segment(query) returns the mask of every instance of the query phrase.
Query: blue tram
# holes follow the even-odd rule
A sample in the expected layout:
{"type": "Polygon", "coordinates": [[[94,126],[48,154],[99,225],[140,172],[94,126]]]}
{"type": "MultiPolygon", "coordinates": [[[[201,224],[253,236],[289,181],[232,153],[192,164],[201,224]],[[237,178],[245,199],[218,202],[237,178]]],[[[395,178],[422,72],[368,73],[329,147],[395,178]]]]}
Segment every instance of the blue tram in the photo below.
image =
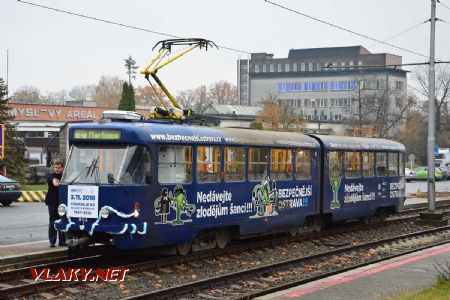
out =
{"type": "Polygon", "coordinates": [[[320,187],[321,207],[321,212],[324,216],[326,221],[339,221],[366,218],[373,218],[383,219],[389,214],[394,213],[402,209],[404,201],[405,185],[404,171],[405,147],[400,143],[383,139],[335,136],[313,135],[321,144],[321,168],[322,174],[320,187]]]}
{"type": "Polygon", "coordinates": [[[384,140],[326,136],[227,128],[215,128],[144,120],[126,121],[113,119],[112,122],[104,122],[72,125],[69,131],[70,152],[60,188],[61,205],[58,209],[61,219],[54,226],[68,235],[67,240],[71,248],[92,242],[113,240],[116,247],[121,249],[142,248],[165,245],[176,245],[179,254],[187,254],[193,244],[225,247],[232,238],[280,232],[295,234],[300,230],[316,228],[326,221],[336,221],[382,215],[399,209],[403,201],[404,187],[404,146],[398,143],[384,140]]]}

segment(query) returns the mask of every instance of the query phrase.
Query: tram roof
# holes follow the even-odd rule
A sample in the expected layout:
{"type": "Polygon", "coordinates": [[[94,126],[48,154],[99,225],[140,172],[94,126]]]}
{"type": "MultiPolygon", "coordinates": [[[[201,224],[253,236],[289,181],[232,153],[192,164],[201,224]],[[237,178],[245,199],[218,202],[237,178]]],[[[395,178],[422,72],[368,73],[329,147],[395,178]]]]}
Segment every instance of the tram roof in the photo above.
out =
{"type": "MultiPolygon", "coordinates": [[[[314,138],[300,133],[266,131],[236,128],[216,128],[203,126],[174,124],[147,122],[107,122],[101,123],[77,124],[71,125],[71,133],[69,137],[71,141],[75,141],[73,133],[73,129],[98,130],[122,130],[120,141],[130,143],[144,143],[153,142],[157,143],[196,144],[221,144],[244,145],[294,147],[311,148],[318,148],[319,144],[314,138]]],[[[82,140],[87,142],[87,139],[82,140]]]]}
{"type": "Polygon", "coordinates": [[[355,137],[340,136],[322,135],[316,135],[311,134],[310,136],[316,137],[322,141],[324,145],[325,149],[332,150],[389,150],[400,151],[404,152],[405,148],[403,144],[394,141],[383,139],[377,138],[355,137]]]}

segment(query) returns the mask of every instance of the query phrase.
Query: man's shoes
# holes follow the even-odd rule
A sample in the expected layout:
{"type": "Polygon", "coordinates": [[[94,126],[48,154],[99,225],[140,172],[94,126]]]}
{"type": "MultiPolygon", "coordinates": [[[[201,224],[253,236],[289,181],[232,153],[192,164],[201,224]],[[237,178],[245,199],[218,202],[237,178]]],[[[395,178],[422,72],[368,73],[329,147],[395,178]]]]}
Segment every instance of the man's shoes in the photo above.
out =
{"type": "Polygon", "coordinates": [[[55,245],[56,244],[52,243],[50,245],[51,248],[55,247],[55,245]]]}
{"type": "Polygon", "coordinates": [[[67,246],[67,245],[64,241],[63,243],[59,243],[59,246],[67,246]]]}

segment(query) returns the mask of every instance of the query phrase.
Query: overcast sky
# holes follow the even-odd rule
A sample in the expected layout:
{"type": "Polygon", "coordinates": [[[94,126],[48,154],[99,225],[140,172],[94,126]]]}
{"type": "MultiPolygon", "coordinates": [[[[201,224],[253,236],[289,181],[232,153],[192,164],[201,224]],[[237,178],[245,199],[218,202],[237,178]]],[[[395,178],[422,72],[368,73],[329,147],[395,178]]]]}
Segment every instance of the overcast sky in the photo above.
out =
{"type": "MultiPolygon", "coordinates": [[[[250,52],[271,52],[277,57],[286,57],[289,49],[340,46],[363,45],[373,53],[386,52],[403,56],[403,63],[424,62],[426,58],[384,45],[373,46],[374,42],[278,8],[262,0],[232,0],[222,1],[204,0],[192,1],[170,0],[159,1],[141,0],[71,0],[30,0],[30,2],[183,37],[199,37],[209,39],[220,45],[250,52]]],[[[126,79],[124,59],[131,55],[140,67],[145,66],[155,54],[151,49],[157,41],[170,37],[115,26],[32,6],[13,0],[0,0],[0,77],[6,79],[6,55],[9,48],[9,83],[11,92],[24,85],[37,87],[43,92],[68,89],[81,84],[96,84],[101,75],[116,76],[126,79]]],[[[327,21],[382,40],[401,32],[430,18],[430,0],[380,0],[374,1],[352,0],[319,0],[315,1],[273,0],[278,3],[327,21]]],[[[236,62],[239,57],[244,58],[248,55],[223,49],[203,51],[197,50],[160,71],[159,76],[173,92],[183,89],[194,88],[203,84],[208,85],[219,80],[226,80],[236,84],[236,62]]],[[[426,55],[429,55],[429,22],[393,39],[389,43],[426,55]]],[[[437,23],[436,42],[436,56],[450,61],[450,10],[442,5],[437,5],[437,17],[446,21],[437,23]]],[[[146,81],[139,75],[134,85],[145,85],[146,81]]],[[[441,0],[444,5],[450,8],[450,0],[441,0]]]]}

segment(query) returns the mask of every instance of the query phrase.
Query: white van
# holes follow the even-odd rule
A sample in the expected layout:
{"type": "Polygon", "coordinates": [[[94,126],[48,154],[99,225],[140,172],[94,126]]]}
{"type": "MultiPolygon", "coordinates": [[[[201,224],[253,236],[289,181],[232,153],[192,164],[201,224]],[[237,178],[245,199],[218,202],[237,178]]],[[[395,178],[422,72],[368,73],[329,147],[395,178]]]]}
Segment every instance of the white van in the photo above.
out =
{"type": "Polygon", "coordinates": [[[435,159],[435,166],[438,167],[450,167],[450,149],[448,148],[439,148],[438,150],[438,154],[435,159]]]}

